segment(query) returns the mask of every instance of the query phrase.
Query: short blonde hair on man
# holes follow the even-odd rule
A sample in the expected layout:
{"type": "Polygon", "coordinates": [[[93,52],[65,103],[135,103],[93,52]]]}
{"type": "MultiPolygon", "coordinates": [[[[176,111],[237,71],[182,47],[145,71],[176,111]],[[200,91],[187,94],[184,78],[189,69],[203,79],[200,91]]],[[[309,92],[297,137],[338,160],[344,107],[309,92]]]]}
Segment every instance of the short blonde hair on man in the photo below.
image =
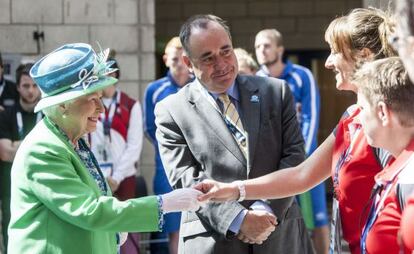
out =
{"type": "Polygon", "coordinates": [[[265,29],[258,32],[255,38],[256,38],[259,36],[263,36],[268,38],[272,41],[278,46],[283,46],[283,37],[281,33],[278,30],[274,29],[265,29]]]}
{"type": "Polygon", "coordinates": [[[367,99],[370,105],[374,106],[381,101],[385,103],[397,116],[402,126],[414,126],[414,108],[412,104],[412,101],[414,97],[414,85],[409,78],[407,73],[401,60],[399,57],[391,57],[366,63],[355,73],[353,81],[358,88],[358,92],[363,94],[367,99]]]}
{"type": "Polygon", "coordinates": [[[243,65],[244,65],[250,69],[252,73],[256,73],[258,71],[259,67],[258,65],[252,56],[252,55],[242,48],[235,48],[234,51],[235,54],[238,62],[239,67],[243,65]]]}
{"type": "Polygon", "coordinates": [[[179,37],[177,36],[170,39],[166,45],[164,53],[167,53],[167,50],[170,48],[182,49],[183,48],[179,37]]]}

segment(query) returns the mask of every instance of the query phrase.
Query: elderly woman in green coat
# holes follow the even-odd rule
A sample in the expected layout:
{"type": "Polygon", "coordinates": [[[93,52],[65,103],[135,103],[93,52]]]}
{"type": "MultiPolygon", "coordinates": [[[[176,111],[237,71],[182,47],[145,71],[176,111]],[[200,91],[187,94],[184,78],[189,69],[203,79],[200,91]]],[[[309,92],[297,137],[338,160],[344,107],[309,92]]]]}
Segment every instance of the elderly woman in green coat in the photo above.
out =
{"type": "Polygon", "coordinates": [[[193,189],[181,189],[159,196],[151,196],[123,201],[114,198],[93,154],[83,136],[95,130],[99,115],[104,110],[101,103],[102,89],[115,83],[116,79],[105,75],[115,70],[110,68],[111,63],[106,62],[107,51],[96,54],[89,44],[78,43],[64,45],[38,61],[33,67],[30,74],[42,91],[42,98],[35,108],[36,112],[42,110],[45,116],[28,135],[21,144],[12,167],[11,208],[11,221],[8,231],[9,237],[8,254],[39,253],[83,253],[116,254],[126,232],[147,232],[160,230],[162,223],[163,213],[185,210],[196,210],[200,207],[196,197],[201,193],[193,189]]]}

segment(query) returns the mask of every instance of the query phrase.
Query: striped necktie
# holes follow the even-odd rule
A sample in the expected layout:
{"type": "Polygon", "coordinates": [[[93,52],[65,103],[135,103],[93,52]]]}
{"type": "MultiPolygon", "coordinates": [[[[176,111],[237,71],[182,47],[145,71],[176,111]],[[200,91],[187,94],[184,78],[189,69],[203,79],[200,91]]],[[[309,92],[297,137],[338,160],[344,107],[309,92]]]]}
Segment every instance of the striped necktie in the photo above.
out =
{"type": "Polygon", "coordinates": [[[235,106],[231,101],[228,95],[226,94],[221,94],[219,95],[219,99],[223,104],[223,114],[225,117],[226,123],[232,133],[245,157],[247,158],[247,143],[246,134],[243,127],[241,120],[235,106]]]}

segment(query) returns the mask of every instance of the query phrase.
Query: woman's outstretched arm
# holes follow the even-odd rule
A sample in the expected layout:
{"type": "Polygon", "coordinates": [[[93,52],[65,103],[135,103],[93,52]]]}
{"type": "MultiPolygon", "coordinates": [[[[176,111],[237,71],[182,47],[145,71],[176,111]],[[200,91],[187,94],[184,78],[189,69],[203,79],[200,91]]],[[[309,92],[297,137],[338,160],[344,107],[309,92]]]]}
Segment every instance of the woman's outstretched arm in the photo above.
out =
{"type": "MultiPolygon", "coordinates": [[[[246,191],[246,199],[254,200],[259,199],[274,199],[287,197],[302,193],[310,189],[326,179],[331,173],[332,156],[335,140],[335,136],[332,133],[317,149],[314,153],[303,162],[297,166],[276,171],[272,173],[256,178],[242,181],[246,191]]],[[[206,180],[194,187],[206,194],[199,196],[200,201],[210,200],[213,201],[222,201],[237,200],[239,197],[239,183],[235,182],[229,183],[223,183],[212,180],[206,180]]]]}

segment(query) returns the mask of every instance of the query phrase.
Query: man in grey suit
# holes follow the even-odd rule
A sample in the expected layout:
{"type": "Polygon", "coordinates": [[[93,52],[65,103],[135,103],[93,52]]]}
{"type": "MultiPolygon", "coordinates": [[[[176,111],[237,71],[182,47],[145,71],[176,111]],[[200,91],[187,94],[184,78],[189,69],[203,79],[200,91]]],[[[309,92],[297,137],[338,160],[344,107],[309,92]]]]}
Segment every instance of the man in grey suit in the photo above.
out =
{"type": "MultiPolygon", "coordinates": [[[[157,129],[156,134],[162,161],[171,185],[176,188],[193,185],[201,179],[208,178],[226,182],[242,179],[258,177],[276,170],[299,164],[304,158],[304,145],[301,133],[296,120],[293,98],[288,87],[280,80],[254,76],[239,76],[236,57],[233,51],[230,32],[224,21],[214,15],[196,15],[187,20],[181,28],[180,37],[185,52],[184,61],[197,78],[175,94],[158,103],[155,109],[157,129]]],[[[313,251],[300,211],[293,197],[276,200],[210,203],[196,212],[187,212],[182,214],[179,253],[290,253],[305,254],[313,251]]]]}

